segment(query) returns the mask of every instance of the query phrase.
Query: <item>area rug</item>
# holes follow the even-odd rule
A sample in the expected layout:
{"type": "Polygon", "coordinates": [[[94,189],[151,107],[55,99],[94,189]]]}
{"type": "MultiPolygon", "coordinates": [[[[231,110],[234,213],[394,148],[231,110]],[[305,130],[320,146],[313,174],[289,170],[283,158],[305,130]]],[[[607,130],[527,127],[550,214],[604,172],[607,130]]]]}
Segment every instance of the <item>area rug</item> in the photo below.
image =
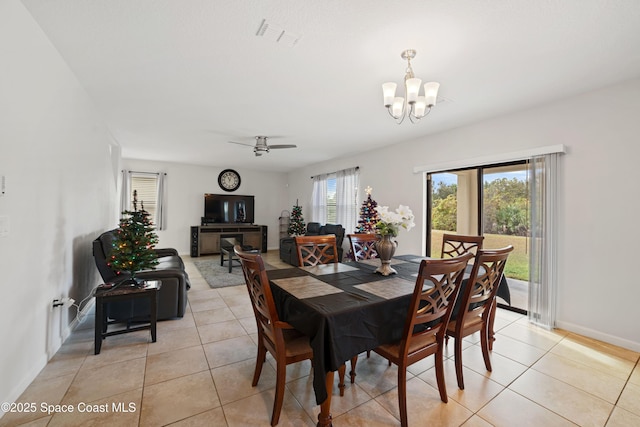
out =
{"type": "MultiPolygon", "coordinates": [[[[220,266],[220,261],[218,257],[214,259],[198,260],[193,260],[194,264],[211,288],[219,288],[238,285],[245,284],[245,281],[241,266],[235,261],[231,273],[228,270],[228,265],[225,261],[225,266],[220,266]]],[[[266,270],[273,269],[273,267],[265,263],[266,270]]]]}

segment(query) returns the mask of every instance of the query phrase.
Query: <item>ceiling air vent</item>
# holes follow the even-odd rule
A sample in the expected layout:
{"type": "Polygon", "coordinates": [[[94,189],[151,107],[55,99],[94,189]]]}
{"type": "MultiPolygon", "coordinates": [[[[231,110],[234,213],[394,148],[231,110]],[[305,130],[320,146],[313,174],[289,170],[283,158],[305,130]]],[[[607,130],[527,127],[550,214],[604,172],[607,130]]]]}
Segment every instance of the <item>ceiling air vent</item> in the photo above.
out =
{"type": "Polygon", "coordinates": [[[257,31],[256,36],[263,37],[268,40],[289,47],[294,47],[297,43],[300,38],[300,36],[284,29],[276,25],[267,22],[266,19],[263,19],[257,31]]]}

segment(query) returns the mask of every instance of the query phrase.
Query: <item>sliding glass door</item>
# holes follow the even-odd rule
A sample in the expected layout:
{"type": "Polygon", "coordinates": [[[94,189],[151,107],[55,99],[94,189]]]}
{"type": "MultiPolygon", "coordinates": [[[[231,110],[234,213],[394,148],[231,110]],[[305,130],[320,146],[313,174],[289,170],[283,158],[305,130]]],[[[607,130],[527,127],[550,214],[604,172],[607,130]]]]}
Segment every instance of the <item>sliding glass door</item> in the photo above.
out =
{"type": "Polygon", "coordinates": [[[427,233],[427,255],[437,257],[441,256],[442,234],[447,233],[485,236],[484,248],[499,248],[512,244],[515,249],[510,257],[505,270],[511,293],[511,308],[521,312],[526,312],[528,305],[529,260],[528,245],[530,232],[528,211],[529,207],[527,163],[522,162],[494,165],[428,174],[427,233]]]}

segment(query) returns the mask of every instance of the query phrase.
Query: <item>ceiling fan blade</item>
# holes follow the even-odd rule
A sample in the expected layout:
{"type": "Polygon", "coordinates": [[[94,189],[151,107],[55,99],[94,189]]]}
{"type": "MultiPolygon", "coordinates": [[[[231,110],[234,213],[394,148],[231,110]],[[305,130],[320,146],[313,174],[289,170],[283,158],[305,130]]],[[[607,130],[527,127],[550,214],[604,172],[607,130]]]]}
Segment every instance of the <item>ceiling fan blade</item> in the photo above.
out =
{"type": "Polygon", "coordinates": [[[228,141],[226,142],[231,143],[241,145],[252,147],[256,146],[254,145],[256,144],[251,144],[239,142],[233,141],[228,141]]]}
{"type": "Polygon", "coordinates": [[[297,148],[297,146],[293,144],[278,144],[274,145],[269,145],[269,149],[278,149],[293,148],[297,148]]]}

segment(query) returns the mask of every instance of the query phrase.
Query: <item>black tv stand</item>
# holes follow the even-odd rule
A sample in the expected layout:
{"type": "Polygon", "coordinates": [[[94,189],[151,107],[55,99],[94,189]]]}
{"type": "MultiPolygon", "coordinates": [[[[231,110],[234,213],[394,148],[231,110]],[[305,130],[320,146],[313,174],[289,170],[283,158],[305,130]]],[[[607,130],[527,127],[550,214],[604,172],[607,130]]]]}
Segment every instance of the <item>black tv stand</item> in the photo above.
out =
{"type": "Polygon", "coordinates": [[[267,251],[267,226],[244,223],[223,224],[221,223],[211,223],[204,225],[191,227],[190,240],[190,253],[191,257],[197,257],[202,255],[215,254],[220,253],[220,238],[226,236],[233,237],[241,235],[243,244],[260,249],[263,253],[267,251]]]}

